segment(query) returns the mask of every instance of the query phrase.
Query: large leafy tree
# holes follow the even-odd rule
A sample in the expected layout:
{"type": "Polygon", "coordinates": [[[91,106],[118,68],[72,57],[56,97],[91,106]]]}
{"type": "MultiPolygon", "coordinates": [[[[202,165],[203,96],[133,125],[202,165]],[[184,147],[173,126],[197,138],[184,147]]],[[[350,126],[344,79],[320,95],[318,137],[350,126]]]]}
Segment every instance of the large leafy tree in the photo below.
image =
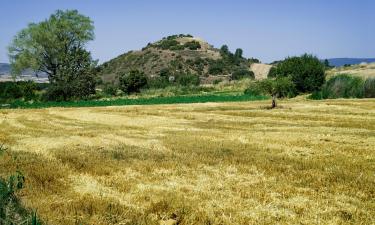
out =
{"type": "Polygon", "coordinates": [[[75,85],[79,84],[79,88],[71,88],[71,93],[67,93],[62,97],[65,100],[71,97],[82,97],[82,93],[86,93],[85,96],[93,91],[91,80],[84,79],[91,76],[96,63],[91,58],[91,54],[84,49],[87,42],[94,39],[94,28],[93,23],[90,18],[80,14],[75,10],[65,10],[67,11],[58,10],[47,19],[39,23],[32,23],[18,33],[9,47],[9,55],[12,66],[12,70],[15,75],[20,74],[22,70],[31,68],[35,71],[44,72],[48,75],[52,88],[58,87],[62,90],[70,85],[75,85]],[[75,93],[76,90],[82,90],[82,88],[86,90],[79,93],[75,93]]]}
{"type": "Polygon", "coordinates": [[[284,77],[290,76],[295,85],[297,90],[302,93],[307,92],[312,92],[320,89],[325,81],[325,66],[316,56],[305,54],[299,57],[290,57],[279,63],[276,68],[272,71],[271,76],[284,77]]]}

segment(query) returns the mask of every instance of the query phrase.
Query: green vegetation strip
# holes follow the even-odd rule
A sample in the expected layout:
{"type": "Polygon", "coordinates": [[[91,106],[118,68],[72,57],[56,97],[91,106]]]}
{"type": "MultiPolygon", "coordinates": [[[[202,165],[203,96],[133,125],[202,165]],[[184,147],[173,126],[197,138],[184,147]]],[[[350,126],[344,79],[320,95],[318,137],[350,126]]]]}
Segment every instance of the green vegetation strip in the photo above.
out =
{"type": "Polygon", "coordinates": [[[144,98],[131,99],[127,98],[119,99],[99,100],[95,100],[63,102],[37,102],[31,103],[20,101],[16,101],[10,104],[6,105],[2,105],[0,108],[37,108],[60,107],[91,107],[112,106],[135,105],[145,105],[168,104],[193,103],[222,102],[234,102],[249,101],[264,100],[269,98],[265,96],[239,95],[195,95],[193,96],[178,96],[166,97],[144,98]]]}

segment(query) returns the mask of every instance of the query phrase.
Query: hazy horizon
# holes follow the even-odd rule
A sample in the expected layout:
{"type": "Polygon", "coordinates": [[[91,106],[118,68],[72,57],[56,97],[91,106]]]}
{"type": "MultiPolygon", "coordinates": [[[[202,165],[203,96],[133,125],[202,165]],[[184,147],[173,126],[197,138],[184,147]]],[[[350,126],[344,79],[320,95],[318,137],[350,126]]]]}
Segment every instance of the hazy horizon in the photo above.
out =
{"type": "Polygon", "coordinates": [[[76,9],[81,13],[90,17],[94,22],[96,39],[88,44],[88,48],[92,53],[94,59],[99,59],[101,63],[128,51],[141,49],[149,42],[154,42],[168,35],[184,33],[200,37],[216,47],[227,44],[232,51],[237,48],[243,48],[245,56],[257,58],[266,63],[285,58],[286,56],[299,55],[306,52],[314,54],[321,58],[375,58],[375,29],[370,29],[375,27],[375,2],[367,0],[358,1],[350,0],[344,2],[336,0],[326,1],[319,0],[312,2],[306,0],[298,1],[287,0],[282,2],[269,0],[260,2],[239,0],[223,3],[218,3],[214,1],[168,1],[148,2],[144,0],[135,2],[126,1],[120,2],[112,0],[106,2],[95,0],[89,2],[82,0],[69,0],[62,2],[6,0],[1,3],[2,12],[0,16],[0,62],[8,63],[7,47],[16,33],[32,22],[39,22],[47,18],[58,9],[76,9]]]}

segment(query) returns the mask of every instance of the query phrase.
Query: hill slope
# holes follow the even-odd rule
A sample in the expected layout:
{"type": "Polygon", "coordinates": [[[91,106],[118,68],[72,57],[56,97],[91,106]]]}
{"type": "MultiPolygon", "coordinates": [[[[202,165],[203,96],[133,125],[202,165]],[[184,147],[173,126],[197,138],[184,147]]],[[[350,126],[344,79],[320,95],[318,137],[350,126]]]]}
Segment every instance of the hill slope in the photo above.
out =
{"type": "Polygon", "coordinates": [[[99,66],[98,71],[104,82],[117,82],[119,73],[125,73],[135,69],[145,73],[149,77],[158,77],[162,71],[167,71],[170,75],[175,76],[188,73],[198,75],[202,78],[219,75],[230,75],[236,70],[244,69],[249,70],[251,62],[258,61],[253,59],[246,59],[242,57],[242,49],[237,55],[229,52],[227,48],[219,49],[215,48],[204,40],[188,35],[172,35],[154,43],[150,43],[140,51],[131,51],[121,55],[99,66]]]}

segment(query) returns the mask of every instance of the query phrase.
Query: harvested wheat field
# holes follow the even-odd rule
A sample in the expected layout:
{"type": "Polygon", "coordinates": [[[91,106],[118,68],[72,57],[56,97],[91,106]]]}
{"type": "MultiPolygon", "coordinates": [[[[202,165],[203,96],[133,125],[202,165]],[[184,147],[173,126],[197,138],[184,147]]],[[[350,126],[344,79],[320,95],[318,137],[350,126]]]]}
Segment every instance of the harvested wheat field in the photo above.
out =
{"type": "Polygon", "coordinates": [[[303,99],[280,102],[282,108],[271,110],[264,108],[271,103],[266,101],[235,103],[218,103],[90,108],[55,108],[28,110],[0,110],[0,141],[10,149],[8,154],[3,154],[0,161],[0,175],[4,177],[17,170],[22,171],[26,178],[26,186],[18,195],[26,207],[36,210],[39,216],[48,224],[348,224],[375,224],[375,99],[359,100],[308,101],[303,99]]]}

